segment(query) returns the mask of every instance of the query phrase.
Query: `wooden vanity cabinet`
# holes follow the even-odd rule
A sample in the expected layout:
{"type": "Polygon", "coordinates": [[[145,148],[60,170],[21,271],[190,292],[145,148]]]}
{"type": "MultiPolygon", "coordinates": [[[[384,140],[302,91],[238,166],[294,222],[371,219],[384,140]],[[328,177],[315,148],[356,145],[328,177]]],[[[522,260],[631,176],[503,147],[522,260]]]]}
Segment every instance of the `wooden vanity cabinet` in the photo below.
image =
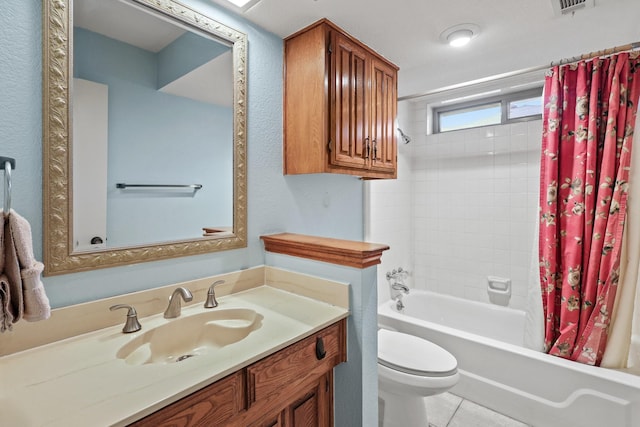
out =
{"type": "Polygon", "coordinates": [[[346,360],[346,319],[336,323],[255,363],[244,368],[132,424],[137,427],[203,426],[260,427],[274,426],[317,427],[333,427],[333,367],[346,360]]]}
{"type": "Polygon", "coordinates": [[[397,147],[395,125],[397,114],[397,67],[327,20],[323,19],[285,39],[284,68],[284,174],[337,173],[356,175],[368,178],[397,178],[397,147]]]}
{"type": "Polygon", "coordinates": [[[231,422],[233,417],[245,408],[244,394],[244,377],[243,372],[239,371],[160,410],[130,425],[140,427],[217,426],[224,426],[231,422]]]}

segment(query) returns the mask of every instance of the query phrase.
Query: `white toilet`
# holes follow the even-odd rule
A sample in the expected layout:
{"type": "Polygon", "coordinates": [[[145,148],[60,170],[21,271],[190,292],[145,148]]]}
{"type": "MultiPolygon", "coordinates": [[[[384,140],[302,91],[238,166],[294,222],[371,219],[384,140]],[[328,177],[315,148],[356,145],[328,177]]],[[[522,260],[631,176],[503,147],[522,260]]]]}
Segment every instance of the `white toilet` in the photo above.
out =
{"type": "Polygon", "coordinates": [[[378,375],[380,407],[380,426],[387,427],[423,427],[428,426],[427,415],[424,403],[424,397],[446,392],[458,382],[457,361],[454,356],[439,346],[421,338],[403,333],[379,328],[378,335],[378,375]]]}

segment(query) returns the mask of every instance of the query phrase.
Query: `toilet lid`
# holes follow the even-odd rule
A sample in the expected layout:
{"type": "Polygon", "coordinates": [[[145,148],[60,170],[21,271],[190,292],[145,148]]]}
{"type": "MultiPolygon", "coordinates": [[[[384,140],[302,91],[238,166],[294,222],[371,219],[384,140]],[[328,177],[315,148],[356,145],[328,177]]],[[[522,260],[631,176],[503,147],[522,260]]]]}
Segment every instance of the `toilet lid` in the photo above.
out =
{"type": "Polygon", "coordinates": [[[378,334],[378,362],[383,365],[399,371],[415,375],[437,377],[449,376],[457,373],[457,361],[453,355],[439,346],[424,339],[412,335],[383,329],[379,329],[378,334]]]}

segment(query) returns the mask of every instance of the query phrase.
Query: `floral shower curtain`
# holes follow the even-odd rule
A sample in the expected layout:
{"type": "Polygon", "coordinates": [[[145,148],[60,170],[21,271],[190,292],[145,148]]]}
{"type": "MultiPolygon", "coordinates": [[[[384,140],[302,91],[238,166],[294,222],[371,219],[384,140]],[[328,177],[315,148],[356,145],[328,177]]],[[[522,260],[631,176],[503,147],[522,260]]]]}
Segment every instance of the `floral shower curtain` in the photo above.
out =
{"type": "Polygon", "coordinates": [[[619,278],[620,254],[625,217],[631,147],[640,89],[640,60],[637,53],[623,53],[614,56],[554,67],[545,79],[541,170],[540,215],[540,271],[545,327],[545,350],[551,354],[592,365],[599,365],[607,340],[607,332],[619,278]]]}

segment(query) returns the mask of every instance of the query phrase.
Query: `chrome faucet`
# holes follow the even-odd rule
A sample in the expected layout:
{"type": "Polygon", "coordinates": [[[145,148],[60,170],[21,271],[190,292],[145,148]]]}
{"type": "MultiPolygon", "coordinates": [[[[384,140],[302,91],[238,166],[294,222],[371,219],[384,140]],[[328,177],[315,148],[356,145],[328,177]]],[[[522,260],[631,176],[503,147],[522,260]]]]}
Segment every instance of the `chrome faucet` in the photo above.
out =
{"type": "Polygon", "coordinates": [[[218,306],[218,303],[216,299],[215,292],[215,286],[220,285],[218,284],[223,284],[226,282],[223,280],[218,280],[213,283],[209,288],[207,293],[207,297],[204,306],[206,308],[214,308],[218,306]]]}
{"type": "Polygon", "coordinates": [[[181,310],[181,298],[186,302],[192,301],[193,297],[192,293],[187,289],[183,287],[179,287],[174,290],[172,294],[169,298],[169,303],[167,308],[164,313],[164,318],[176,318],[180,316],[181,310]]]}
{"type": "Polygon", "coordinates": [[[127,318],[124,326],[122,330],[124,334],[125,333],[129,333],[136,332],[141,330],[141,326],[137,318],[137,313],[134,307],[128,305],[122,304],[118,304],[110,307],[110,310],[113,311],[117,309],[128,309],[127,318]]]}
{"type": "MultiPolygon", "coordinates": [[[[399,269],[394,269],[390,272],[386,272],[386,277],[392,290],[404,292],[405,294],[409,294],[409,288],[405,285],[404,281],[409,273],[401,267],[397,268],[399,269]]],[[[391,294],[398,294],[397,292],[391,294]]]]}

